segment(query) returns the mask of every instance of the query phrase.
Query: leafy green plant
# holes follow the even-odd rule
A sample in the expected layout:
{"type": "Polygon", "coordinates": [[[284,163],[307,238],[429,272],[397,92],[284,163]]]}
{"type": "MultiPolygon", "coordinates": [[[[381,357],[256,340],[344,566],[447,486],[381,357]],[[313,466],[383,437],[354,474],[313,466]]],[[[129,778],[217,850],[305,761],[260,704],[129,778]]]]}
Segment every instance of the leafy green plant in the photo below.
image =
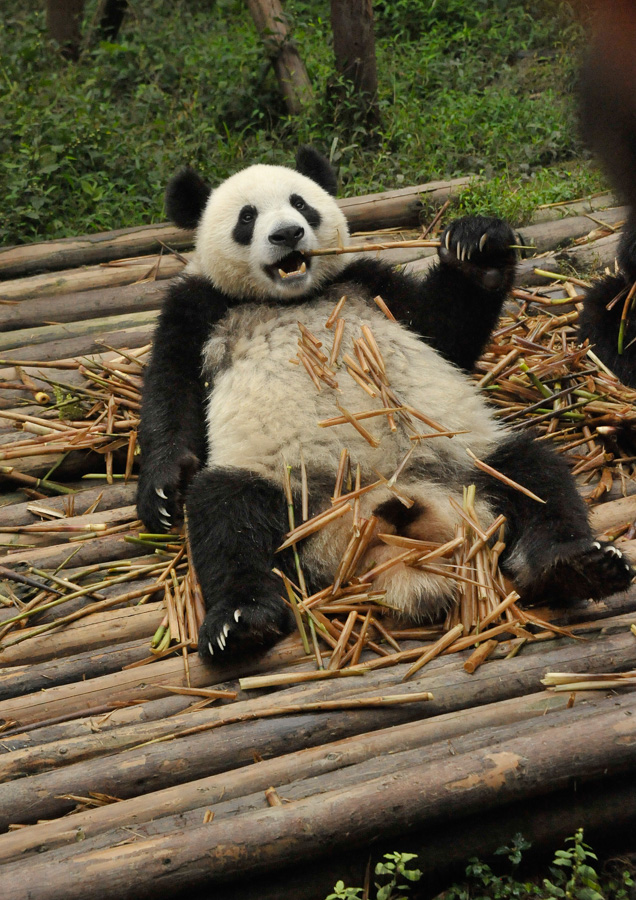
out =
{"type": "MultiPolygon", "coordinates": [[[[506,858],[511,866],[508,873],[498,874],[486,863],[476,858],[470,858],[466,870],[466,880],[460,884],[454,884],[438,896],[437,900],[535,900],[631,900],[636,896],[636,883],[633,870],[628,864],[615,861],[613,866],[599,874],[595,868],[599,858],[583,840],[583,829],[578,829],[574,836],[566,840],[567,848],[556,851],[548,877],[520,879],[518,870],[524,853],[531,846],[520,834],[516,834],[508,845],[500,847],[494,854],[506,858]]],[[[375,894],[369,896],[369,900],[408,900],[410,885],[403,882],[418,882],[422,876],[421,870],[410,868],[417,856],[409,853],[389,853],[375,867],[375,876],[384,876],[382,883],[375,882],[375,894]]],[[[348,888],[339,880],[326,900],[362,900],[363,888],[348,888]]]]}
{"type": "MultiPolygon", "coordinates": [[[[375,875],[379,877],[382,883],[375,882],[375,900],[409,900],[402,891],[410,892],[410,884],[399,882],[416,882],[420,880],[422,874],[420,870],[411,868],[409,864],[416,858],[416,854],[394,852],[385,854],[382,861],[378,862],[375,867],[375,875]]],[[[338,881],[334,887],[334,892],[328,896],[325,900],[361,900],[363,888],[347,888],[342,881],[338,881]]]]}

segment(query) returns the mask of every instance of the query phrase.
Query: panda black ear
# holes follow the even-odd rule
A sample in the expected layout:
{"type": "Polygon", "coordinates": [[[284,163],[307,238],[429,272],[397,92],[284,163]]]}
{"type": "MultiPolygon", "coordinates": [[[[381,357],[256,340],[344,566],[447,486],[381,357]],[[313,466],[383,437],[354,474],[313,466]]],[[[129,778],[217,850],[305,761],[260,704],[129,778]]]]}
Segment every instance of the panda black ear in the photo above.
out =
{"type": "Polygon", "coordinates": [[[333,168],[328,160],[314,149],[308,145],[304,145],[299,148],[296,157],[296,170],[300,173],[310,178],[331,195],[335,196],[337,192],[337,177],[333,168]]]}
{"type": "Polygon", "coordinates": [[[179,227],[186,229],[193,229],[197,226],[211,192],[210,188],[196,172],[191,167],[185,167],[173,176],[166,189],[165,200],[166,211],[171,221],[179,227]]]}

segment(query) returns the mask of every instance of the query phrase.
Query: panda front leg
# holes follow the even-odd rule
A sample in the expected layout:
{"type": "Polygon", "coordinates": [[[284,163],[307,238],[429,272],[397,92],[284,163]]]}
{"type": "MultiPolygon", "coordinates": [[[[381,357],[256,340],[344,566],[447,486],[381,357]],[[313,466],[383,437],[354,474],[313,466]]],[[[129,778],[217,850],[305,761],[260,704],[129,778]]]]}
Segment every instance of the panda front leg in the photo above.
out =
{"type": "Polygon", "coordinates": [[[442,234],[438,265],[429,273],[422,285],[419,307],[414,317],[413,325],[420,334],[448,359],[467,371],[471,372],[477,359],[483,351],[500,314],[504,302],[513,284],[516,266],[515,236],[509,225],[501,219],[481,216],[467,216],[451,222],[442,234]]]}
{"type": "Polygon", "coordinates": [[[283,491],[278,485],[248,471],[225,467],[205,468],[194,477],[186,498],[186,509],[192,561],[201,586],[207,612],[199,633],[199,652],[205,658],[235,654],[244,648],[266,649],[291,630],[292,617],[282,598],[282,582],[271,572],[276,562],[274,555],[286,531],[286,501],[283,491]]]}
{"type": "Polygon", "coordinates": [[[532,492],[546,502],[540,503],[487,474],[480,473],[477,484],[496,512],[506,516],[505,540],[507,547],[502,559],[502,568],[511,577],[523,601],[530,604],[540,602],[562,605],[584,599],[598,599],[628,588],[633,576],[632,567],[618,548],[595,540],[588,522],[587,511],[565,461],[549,447],[537,442],[527,433],[508,436],[484,461],[532,492]]]}

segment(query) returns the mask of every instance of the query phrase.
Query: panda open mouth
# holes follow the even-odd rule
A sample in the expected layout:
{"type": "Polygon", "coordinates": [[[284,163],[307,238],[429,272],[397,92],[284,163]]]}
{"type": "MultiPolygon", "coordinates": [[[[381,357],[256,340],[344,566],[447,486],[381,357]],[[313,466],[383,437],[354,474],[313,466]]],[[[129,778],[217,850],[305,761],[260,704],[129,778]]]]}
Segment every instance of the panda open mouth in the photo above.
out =
{"type": "Polygon", "coordinates": [[[302,252],[298,251],[293,251],[273,264],[264,266],[264,270],[271,279],[276,282],[286,281],[290,279],[293,281],[304,279],[311,265],[311,257],[306,258],[302,252]]]}

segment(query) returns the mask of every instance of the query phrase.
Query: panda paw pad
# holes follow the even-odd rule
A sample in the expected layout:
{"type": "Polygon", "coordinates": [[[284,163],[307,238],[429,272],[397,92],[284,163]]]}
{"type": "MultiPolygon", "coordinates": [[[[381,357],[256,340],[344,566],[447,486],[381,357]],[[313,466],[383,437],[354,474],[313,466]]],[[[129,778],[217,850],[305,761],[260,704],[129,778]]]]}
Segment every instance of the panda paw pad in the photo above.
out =
{"type": "Polygon", "coordinates": [[[558,604],[587,599],[598,600],[627,589],[631,583],[634,576],[634,570],[621,550],[609,543],[594,541],[586,548],[572,557],[558,560],[548,572],[544,588],[554,603],[558,604]]]}
{"type": "Polygon", "coordinates": [[[237,599],[235,595],[233,604],[223,600],[210,608],[200,629],[198,643],[199,653],[204,659],[217,661],[231,657],[246,649],[254,652],[267,649],[290,630],[290,616],[287,608],[279,596],[268,598],[243,598],[238,601],[241,605],[236,605],[237,599]]]}
{"type": "Polygon", "coordinates": [[[439,254],[442,263],[462,270],[465,275],[489,290],[500,289],[509,278],[517,256],[512,246],[514,242],[514,234],[508,224],[500,219],[481,216],[470,216],[453,221],[443,233],[439,254]]]}

